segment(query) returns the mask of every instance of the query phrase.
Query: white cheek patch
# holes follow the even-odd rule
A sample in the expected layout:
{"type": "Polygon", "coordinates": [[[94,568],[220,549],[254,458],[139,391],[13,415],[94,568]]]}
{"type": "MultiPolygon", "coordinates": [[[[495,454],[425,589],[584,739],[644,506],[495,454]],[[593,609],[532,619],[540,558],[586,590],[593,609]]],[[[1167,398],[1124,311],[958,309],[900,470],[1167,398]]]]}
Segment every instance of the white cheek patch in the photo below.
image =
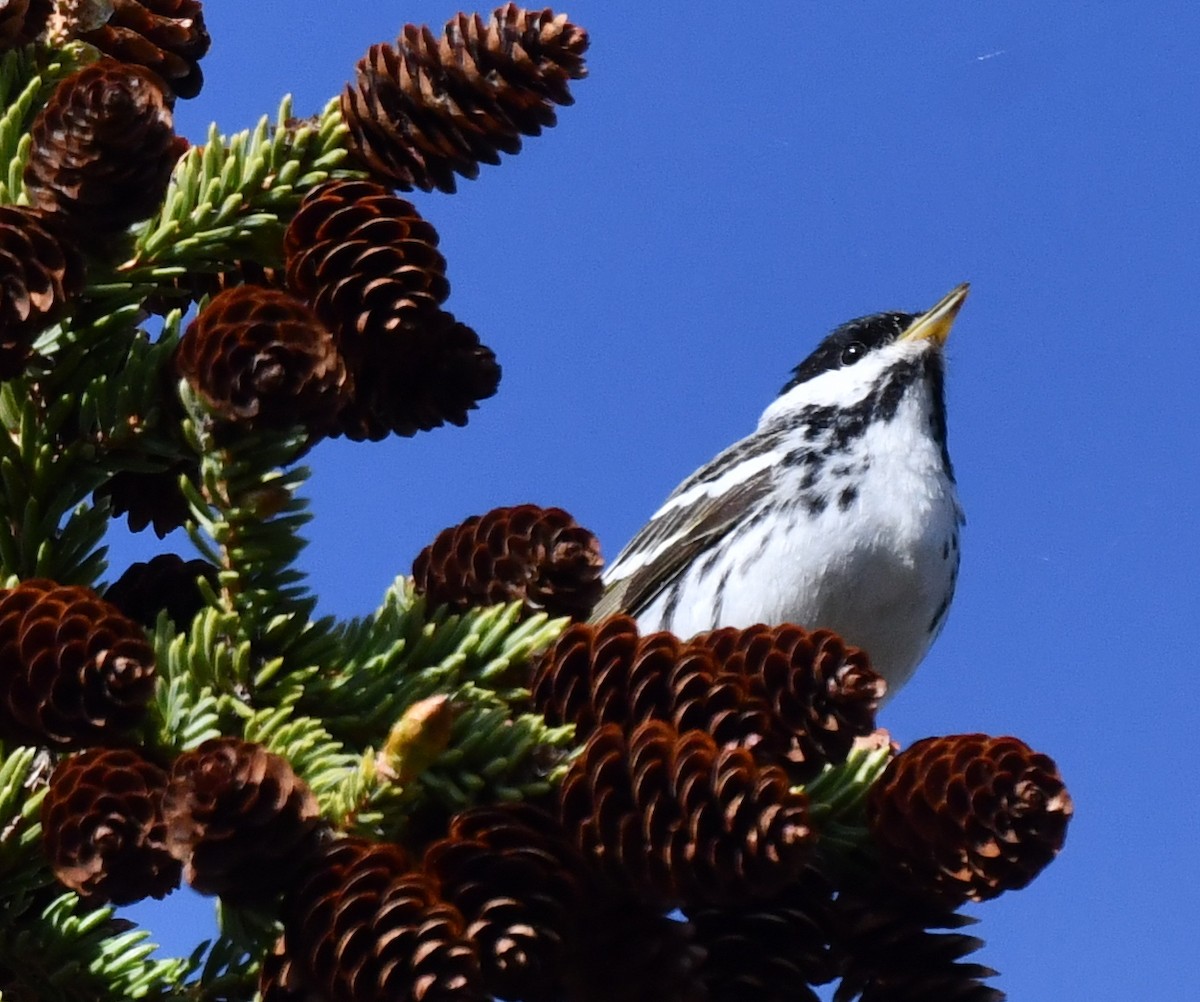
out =
{"type": "Polygon", "coordinates": [[[827,371],[794,387],[769,405],[760,418],[758,425],[760,431],[769,425],[809,405],[851,407],[869,394],[885,371],[903,359],[922,354],[928,347],[922,342],[897,341],[875,350],[853,365],[827,371]]]}

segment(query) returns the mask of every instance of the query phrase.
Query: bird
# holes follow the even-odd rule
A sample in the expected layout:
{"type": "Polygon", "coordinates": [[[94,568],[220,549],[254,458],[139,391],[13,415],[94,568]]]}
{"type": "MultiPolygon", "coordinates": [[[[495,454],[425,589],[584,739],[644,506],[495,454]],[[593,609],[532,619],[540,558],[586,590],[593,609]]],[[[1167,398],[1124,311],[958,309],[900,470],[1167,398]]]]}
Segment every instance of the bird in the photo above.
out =
{"type": "Polygon", "coordinates": [[[910,678],[945,624],[958,577],[961,530],[965,522],[947,442],[944,345],[970,288],[963,282],[923,313],[880,312],[853,319],[836,328],[797,366],[776,399],[764,410],[755,429],[681,482],[605,571],[603,592],[591,620],[623,613],[633,617],[643,633],[665,630],[684,638],[718,628],[793,623],[809,629],[829,629],[866,653],[892,696],[910,678]]]}

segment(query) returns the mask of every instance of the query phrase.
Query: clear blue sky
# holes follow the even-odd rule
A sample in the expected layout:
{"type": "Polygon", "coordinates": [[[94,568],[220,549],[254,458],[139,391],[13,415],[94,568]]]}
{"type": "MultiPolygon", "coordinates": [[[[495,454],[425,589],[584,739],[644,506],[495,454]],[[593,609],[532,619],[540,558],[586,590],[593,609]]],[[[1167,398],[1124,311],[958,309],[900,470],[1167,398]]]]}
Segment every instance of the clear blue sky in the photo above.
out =
{"type": "MultiPolygon", "coordinates": [[[[501,391],[462,428],[376,445],[323,444],[315,453],[308,566],[326,612],[363,614],[440,528],[497,505],[529,501],[564,506],[596,532],[612,557],[682,476],[750,428],[793,366],[832,325],[868,311],[924,308],[963,279],[974,287],[950,341],[950,438],[968,521],[958,595],[945,632],[915,679],[880,717],[899,740],[972,730],[1015,734],[1057,759],[1077,804],[1064,855],[1029,889],[981,907],[982,962],[998,968],[1011,1000],[1195,998],[1200,816],[1195,748],[1200,490],[1197,485],[1200,253],[1200,16],[1193,4],[713,3],[683,5],[580,0],[565,9],[592,33],[591,71],[555,128],[453,195],[412,196],[441,233],[453,290],[448,306],[496,350],[506,370],[501,391]]],[[[305,115],[338,91],[369,44],[394,37],[403,20],[439,26],[458,9],[448,2],[206,3],[214,44],[201,97],[179,105],[180,130],[198,140],[212,118],[228,132],[247,126],[290,91],[305,115]]],[[[115,539],[114,568],[187,540],[115,539]]]]}

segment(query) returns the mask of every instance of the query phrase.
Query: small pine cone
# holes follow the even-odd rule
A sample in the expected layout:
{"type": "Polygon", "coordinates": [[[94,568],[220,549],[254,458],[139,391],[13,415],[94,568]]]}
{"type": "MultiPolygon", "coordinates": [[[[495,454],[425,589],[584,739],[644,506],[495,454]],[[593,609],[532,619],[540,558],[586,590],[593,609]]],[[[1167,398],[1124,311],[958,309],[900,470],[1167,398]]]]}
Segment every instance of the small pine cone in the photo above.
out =
{"type": "Polygon", "coordinates": [[[531,687],[534,705],[554,725],[573,723],[579,739],[587,738],[599,725],[614,723],[630,729],[648,720],[668,721],[680,731],[699,730],[709,732],[720,746],[755,745],[755,733],[745,724],[752,716],[745,680],[729,673],[718,678],[718,663],[709,649],[685,643],[671,633],[657,632],[640,638],[636,622],[629,616],[615,616],[594,624],[573,624],[536,662],[531,687]]]}
{"type": "Polygon", "coordinates": [[[445,259],[437,249],[438,234],[410,203],[393,195],[388,189],[369,181],[335,181],[319,186],[306,195],[284,236],[288,285],[292,292],[310,303],[322,321],[342,339],[343,348],[352,356],[361,340],[384,337],[443,305],[449,293],[445,259]]]}
{"type": "Polygon", "coordinates": [[[105,600],[117,607],[123,614],[149,628],[153,628],[160,612],[165,611],[178,630],[185,630],[205,604],[198,580],[204,578],[215,589],[218,584],[218,568],[200,558],[186,561],[176,554],[159,554],[149,561],[133,563],[105,592],[105,600]]]}
{"type": "Polygon", "coordinates": [[[115,519],[126,513],[128,527],[131,532],[140,532],[152,524],[155,533],[160,539],[185,523],[190,513],[187,501],[179,486],[181,476],[185,474],[194,482],[199,478],[199,470],[196,462],[184,460],[160,472],[120,471],[94,491],[93,503],[100,503],[107,497],[110,507],[110,513],[115,519]]]}
{"type": "Polygon", "coordinates": [[[62,759],[53,772],[40,809],[44,848],[57,880],[95,904],[110,902],[121,906],[147,897],[162,898],[179,884],[180,864],[167,852],[161,807],[168,774],[130,749],[92,749],[62,759]]]}
{"type": "Polygon", "coordinates": [[[903,887],[955,906],[966,900],[983,901],[1028,884],[1052,861],[1062,847],[1074,806],[1054,762],[1015,738],[971,734],[921,739],[895,757],[872,788],[867,801],[868,824],[886,872],[903,887]]]}
{"type": "Polygon", "coordinates": [[[318,434],[327,429],[348,397],[350,379],[333,337],[308,306],[283,291],[242,284],[215,296],[190,324],[177,349],[175,361],[178,374],[187,379],[220,418],[257,427],[283,428],[303,424],[318,434]]]}
{"type": "Polygon", "coordinates": [[[876,887],[867,892],[856,889],[839,893],[834,910],[834,953],[842,980],[833,999],[837,1002],[1003,1002],[1004,993],[983,983],[997,972],[988,967],[963,960],[984,945],[980,939],[957,931],[977,920],[901,896],[890,896],[876,887]]]}
{"type": "Polygon", "coordinates": [[[481,984],[476,951],[465,935],[465,922],[455,907],[439,898],[434,877],[413,868],[407,854],[399,847],[348,836],[329,843],[308,861],[284,899],[283,920],[286,939],[294,963],[305,968],[302,974],[330,999],[351,1002],[481,1002],[487,997],[481,984]]]}
{"type": "Polygon", "coordinates": [[[704,907],[688,910],[687,916],[695,930],[695,939],[706,955],[700,974],[712,1002],[740,1002],[746,998],[761,1002],[816,1002],[818,996],[809,986],[828,983],[837,975],[830,942],[833,919],[833,888],[827,877],[811,867],[793,882],[765,901],[736,904],[730,907],[704,907]]]}
{"type": "Polygon", "coordinates": [[[353,156],[378,179],[400,189],[455,191],[455,172],[469,179],[477,177],[480,163],[498,164],[500,152],[514,154],[521,149],[520,135],[534,136],[557,121],[553,106],[572,104],[567,81],[586,76],[582,55],[589,44],[586,32],[550,10],[526,11],[511,3],[497,9],[486,23],[480,16],[461,14],[447,23],[440,40],[426,27],[407,25],[395,45],[374,45],[358,64],[356,79],[344,91],[341,104],[353,156]]]}
{"type": "Polygon", "coordinates": [[[185,865],[184,876],[194,889],[204,894],[217,894],[238,903],[262,903],[281,891],[313,848],[323,829],[315,796],[284,758],[254,743],[228,737],[210,739],[175,760],[163,804],[169,851],[185,865]]]}
{"type": "Polygon", "coordinates": [[[352,440],[381,440],[391,434],[408,437],[449,423],[463,427],[480,400],[493,396],[499,386],[500,368],[491,349],[481,344],[476,332],[444,311],[434,311],[386,335],[364,343],[353,363],[355,386],[353,398],[338,416],[337,434],[343,434],[352,440]]]}
{"type": "Polygon", "coordinates": [[[554,1002],[562,997],[564,972],[578,943],[578,913],[595,894],[584,861],[551,815],[523,803],[474,808],[454,816],[447,836],[429,846],[422,868],[438,881],[440,896],[457,908],[467,924],[466,935],[478,949],[483,985],[491,995],[531,1002],[554,1002]]]}
{"type": "Polygon", "coordinates": [[[425,594],[433,606],[446,604],[459,611],[474,606],[523,601],[526,612],[544,611],[550,615],[585,619],[604,588],[599,576],[603,563],[596,537],[560,508],[541,508],[532,504],[497,508],[444,530],[416,558],[412,571],[417,590],[425,594]]]}
{"type": "Polygon", "coordinates": [[[13,378],[22,372],[35,337],[41,329],[58,319],[70,298],[83,288],[84,268],[82,254],[65,235],[56,219],[36,210],[17,206],[0,206],[0,380],[13,378]]]}
{"type": "Polygon", "coordinates": [[[186,148],[186,141],[175,135],[169,97],[159,77],[149,70],[103,58],[63,79],[31,126],[32,146],[24,171],[26,193],[34,207],[61,215],[78,241],[93,247],[151,214],[160,204],[175,164],[186,148]]]}
{"type": "Polygon", "coordinates": [[[155,688],[155,657],[142,628],[97,595],[90,587],[61,586],[50,580],[33,579],[0,591],[0,678],[4,694],[0,704],[0,738],[7,741],[70,748],[105,743],[140,721],[155,688]]]}
{"type": "Polygon", "coordinates": [[[825,629],[809,633],[801,627],[787,624],[773,627],[758,625],[745,629],[724,628],[694,637],[691,643],[710,648],[725,673],[745,679],[760,712],[753,714],[753,729],[762,728],[764,717],[774,722],[762,752],[786,764],[794,780],[810,780],[827,764],[844,762],[856,738],[871,734],[875,728],[875,715],[887,684],[871,668],[865,651],[845,645],[837,635],[825,629]]]}
{"type": "Polygon", "coordinates": [[[30,43],[45,29],[54,5],[53,0],[9,0],[0,11],[0,53],[30,43]]]}
{"type": "Polygon", "coordinates": [[[693,730],[681,734],[661,720],[642,724],[627,737],[617,725],[607,724],[592,734],[565,777],[559,795],[561,822],[575,835],[584,854],[598,861],[605,874],[645,902],[668,908],[700,903],[720,903],[764,896],[798,873],[807,858],[811,839],[806,796],[790,787],[786,773],[776,765],[759,766],[747,748],[720,748],[709,734],[693,730]]]}
{"type": "Polygon", "coordinates": [[[198,62],[210,48],[210,38],[205,26],[200,0],[112,0],[112,13],[106,24],[78,36],[120,62],[147,67],[164,80],[175,96],[183,98],[196,97],[204,79],[198,62]]]}

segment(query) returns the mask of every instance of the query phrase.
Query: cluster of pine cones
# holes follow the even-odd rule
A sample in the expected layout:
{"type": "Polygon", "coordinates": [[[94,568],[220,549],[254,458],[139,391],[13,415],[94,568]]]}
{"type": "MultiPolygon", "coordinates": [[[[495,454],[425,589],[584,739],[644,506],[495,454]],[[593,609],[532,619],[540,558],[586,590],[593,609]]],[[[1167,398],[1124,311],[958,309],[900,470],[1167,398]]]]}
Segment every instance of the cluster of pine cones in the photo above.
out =
{"type": "MultiPolygon", "coordinates": [[[[978,942],[958,932],[957,906],[1026,885],[1058,853],[1071,804],[1054,764],[1015,739],[970,735],[927,739],[896,755],[868,795],[864,816],[870,835],[869,880],[830,867],[821,817],[813,815],[804,786],[876,735],[874,713],[884,686],[864,655],[827,632],[787,627],[720,630],[685,641],[663,632],[642,637],[627,617],[572,625],[528,668],[532,704],[552,722],[574,723],[583,747],[556,792],[542,802],[474,807],[451,818],[446,834],[420,846],[379,843],[336,833],[286,759],[236,737],[212,739],[168,762],[155,762],[131,739],[155,687],[154,659],[141,628],[115,601],[147,619],[157,614],[139,577],[167,604],[202,570],[174,559],[161,566],[137,565],[103,598],[89,589],[34,580],[0,593],[0,674],[7,682],[0,736],[61,751],[41,808],[45,849],[57,879],[91,901],[125,903],[166,894],[184,877],[196,889],[240,905],[279,910],[285,934],[261,971],[263,999],[379,1000],[400,998],[649,999],[815,998],[808,986],[840,978],[846,998],[998,999],[982,982],[987,970],[961,960],[978,942]]],[[[575,563],[572,588],[556,554],[595,550],[594,538],[559,510],[526,506],[496,511],[442,533],[488,554],[464,574],[440,536],[418,559],[418,582],[435,583],[451,606],[485,590],[526,597],[528,611],[544,610],[548,577],[582,620],[593,565],[575,563]]]]}
{"type": "MultiPolygon", "coordinates": [[[[330,434],[372,440],[466,422],[469,411],[497,390],[501,367],[474,331],[441,308],[450,292],[436,232],[394,189],[453,190],[455,174],[470,177],[555,121],[554,105],[571,102],[567,81],[583,76],[587,33],[549,11],[529,12],[508,3],[488,19],[459,15],[437,39],[425,28],[408,27],[395,46],[374,45],[342,97],[352,163],[375,180],[335,181],[310,192],[288,228],[277,268],[232,261],[225,270],[189,284],[185,298],[212,295],[179,344],[177,366],[221,421],[260,427],[305,426],[314,438],[330,434]]],[[[63,316],[83,286],[87,255],[103,252],[160,205],[172,170],[189,145],[173,132],[173,101],[199,93],[202,77],[198,63],[209,44],[199,0],[114,0],[113,14],[99,27],[90,27],[88,0],[76,3],[83,26],[57,23],[48,0],[25,0],[0,11],[0,45],[13,47],[51,31],[88,42],[105,55],[62,81],[32,127],[32,148],[22,177],[30,206],[0,206],[0,272],[9,289],[0,308],[0,378],[12,378],[26,369],[36,333],[63,316]]]]}

